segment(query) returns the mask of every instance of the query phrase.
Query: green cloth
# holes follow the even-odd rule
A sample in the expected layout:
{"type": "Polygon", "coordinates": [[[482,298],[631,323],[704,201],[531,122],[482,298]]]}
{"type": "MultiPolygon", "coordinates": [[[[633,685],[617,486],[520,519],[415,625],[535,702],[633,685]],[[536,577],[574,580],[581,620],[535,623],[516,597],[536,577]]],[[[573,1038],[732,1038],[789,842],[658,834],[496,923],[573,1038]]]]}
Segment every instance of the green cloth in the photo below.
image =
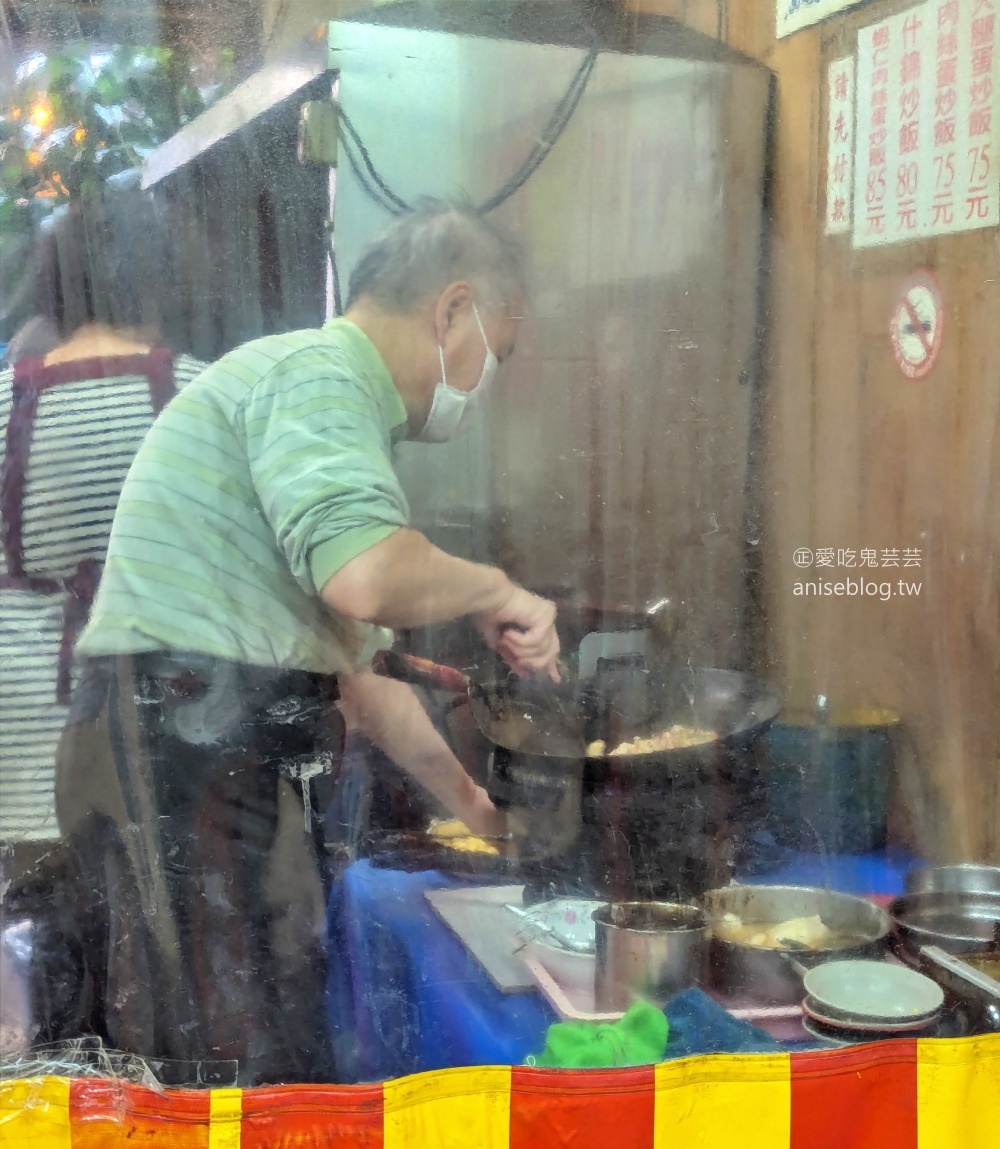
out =
{"type": "Polygon", "coordinates": [[[664,1057],[667,1047],[668,1023],[663,1011],[643,1001],[636,1001],[618,1023],[558,1022],[549,1027],[543,1052],[528,1062],[541,1067],[564,1068],[607,1068],[640,1065],[658,1062],[664,1057]]]}
{"type": "Polygon", "coordinates": [[[162,650],[199,653],[246,664],[335,674],[360,667],[389,636],[372,626],[335,615],[318,597],[325,582],[347,562],[409,522],[409,508],[392,466],[391,449],[406,432],[406,411],[385,365],[372,343],[353,323],[337,319],[323,327],[261,338],[230,352],[182,390],[160,415],[140,448],[122,490],[102,579],[88,626],[76,649],[85,657],[162,650]]]}

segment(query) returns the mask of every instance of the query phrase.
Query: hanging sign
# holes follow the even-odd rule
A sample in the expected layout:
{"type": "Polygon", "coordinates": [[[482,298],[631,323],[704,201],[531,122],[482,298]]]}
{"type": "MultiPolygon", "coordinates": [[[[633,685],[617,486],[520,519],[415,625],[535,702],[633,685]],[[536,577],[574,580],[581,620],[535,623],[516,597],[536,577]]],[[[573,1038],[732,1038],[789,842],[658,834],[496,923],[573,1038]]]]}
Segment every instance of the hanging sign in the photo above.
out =
{"type": "Polygon", "coordinates": [[[828,126],[825,230],[828,235],[851,231],[851,212],[853,185],[854,135],[854,58],[848,57],[829,64],[828,73],[828,126]]]}
{"type": "Polygon", "coordinates": [[[778,0],[776,12],[776,37],[781,38],[801,29],[819,22],[829,16],[858,4],[862,0],[778,0]]]}
{"type": "Polygon", "coordinates": [[[875,246],[998,225],[1000,215],[1000,0],[930,0],[859,31],[857,65],[857,113],[853,242],[856,247],[875,246]]]}
{"type": "Polygon", "coordinates": [[[890,322],[890,336],[895,358],[902,374],[909,379],[921,379],[933,369],[940,351],[944,326],[943,302],[937,280],[930,271],[924,270],[914,274],[904,283],[890,322]]]}

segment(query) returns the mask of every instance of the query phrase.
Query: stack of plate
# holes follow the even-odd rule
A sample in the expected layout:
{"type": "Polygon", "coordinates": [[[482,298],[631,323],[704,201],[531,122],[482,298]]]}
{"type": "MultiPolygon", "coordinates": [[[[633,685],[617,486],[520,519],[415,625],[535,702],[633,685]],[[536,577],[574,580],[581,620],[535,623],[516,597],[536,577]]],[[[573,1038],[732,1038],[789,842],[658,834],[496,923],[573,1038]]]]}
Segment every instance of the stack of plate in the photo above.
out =
{"type": "Polygon", "coordinates": [[[936,982],[906,967],[875,961],[856,960],[827,963],[810,970],[803,979],[806,995],[802,1003],[805,1027],[816,1036],[835,1037],[845,1041],[871,1040],[880,1037],[904,1036],[929,1030],[939,1020],[944,1002],[944,993],[936,982]]]}

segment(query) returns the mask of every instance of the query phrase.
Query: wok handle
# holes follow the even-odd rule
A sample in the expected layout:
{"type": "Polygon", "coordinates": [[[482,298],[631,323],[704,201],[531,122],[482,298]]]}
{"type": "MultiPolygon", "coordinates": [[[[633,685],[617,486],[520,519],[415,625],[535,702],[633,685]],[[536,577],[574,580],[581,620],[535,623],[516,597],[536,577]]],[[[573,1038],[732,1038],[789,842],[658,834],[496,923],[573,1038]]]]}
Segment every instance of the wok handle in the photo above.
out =
{"type": "Polygon", "coordinates": [[[791,953],[784,951],[779,951],[779,955],[784,962],[803,980],[809,972],[808,968],[794,958],[791,953]]]}
{"type": "Polygon", "coordinates": [[[377,652],[372,663],[372,668],[376,674],[412,684],[440,690],[464,697],[467,693],[469,685],[468,677],[457,669],[414,656],[386,650],[377,652]]]}

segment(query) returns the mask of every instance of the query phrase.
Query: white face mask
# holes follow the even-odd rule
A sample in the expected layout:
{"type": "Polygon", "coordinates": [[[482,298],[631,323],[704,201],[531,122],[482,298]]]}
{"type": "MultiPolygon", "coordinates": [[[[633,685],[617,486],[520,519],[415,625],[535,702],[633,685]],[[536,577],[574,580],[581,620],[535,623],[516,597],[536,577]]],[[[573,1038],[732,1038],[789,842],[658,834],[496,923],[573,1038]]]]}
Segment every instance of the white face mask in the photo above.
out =
{"type": "Polygon", "coordinates": [[[474,421],[491,386],[499,364],[497,359],[489,347],[477,308],[473,303],[473,311],[486,348],[486,356],[481,376],[475,387],[470,392],[464,392],[451,387],[447,384],[443,352],[443,348],[439,345],[439,353],[441,368],[441,379],[436,386],[429,414],[416,440],[427,443],[444,443],[466,433],[474,421]]]}

